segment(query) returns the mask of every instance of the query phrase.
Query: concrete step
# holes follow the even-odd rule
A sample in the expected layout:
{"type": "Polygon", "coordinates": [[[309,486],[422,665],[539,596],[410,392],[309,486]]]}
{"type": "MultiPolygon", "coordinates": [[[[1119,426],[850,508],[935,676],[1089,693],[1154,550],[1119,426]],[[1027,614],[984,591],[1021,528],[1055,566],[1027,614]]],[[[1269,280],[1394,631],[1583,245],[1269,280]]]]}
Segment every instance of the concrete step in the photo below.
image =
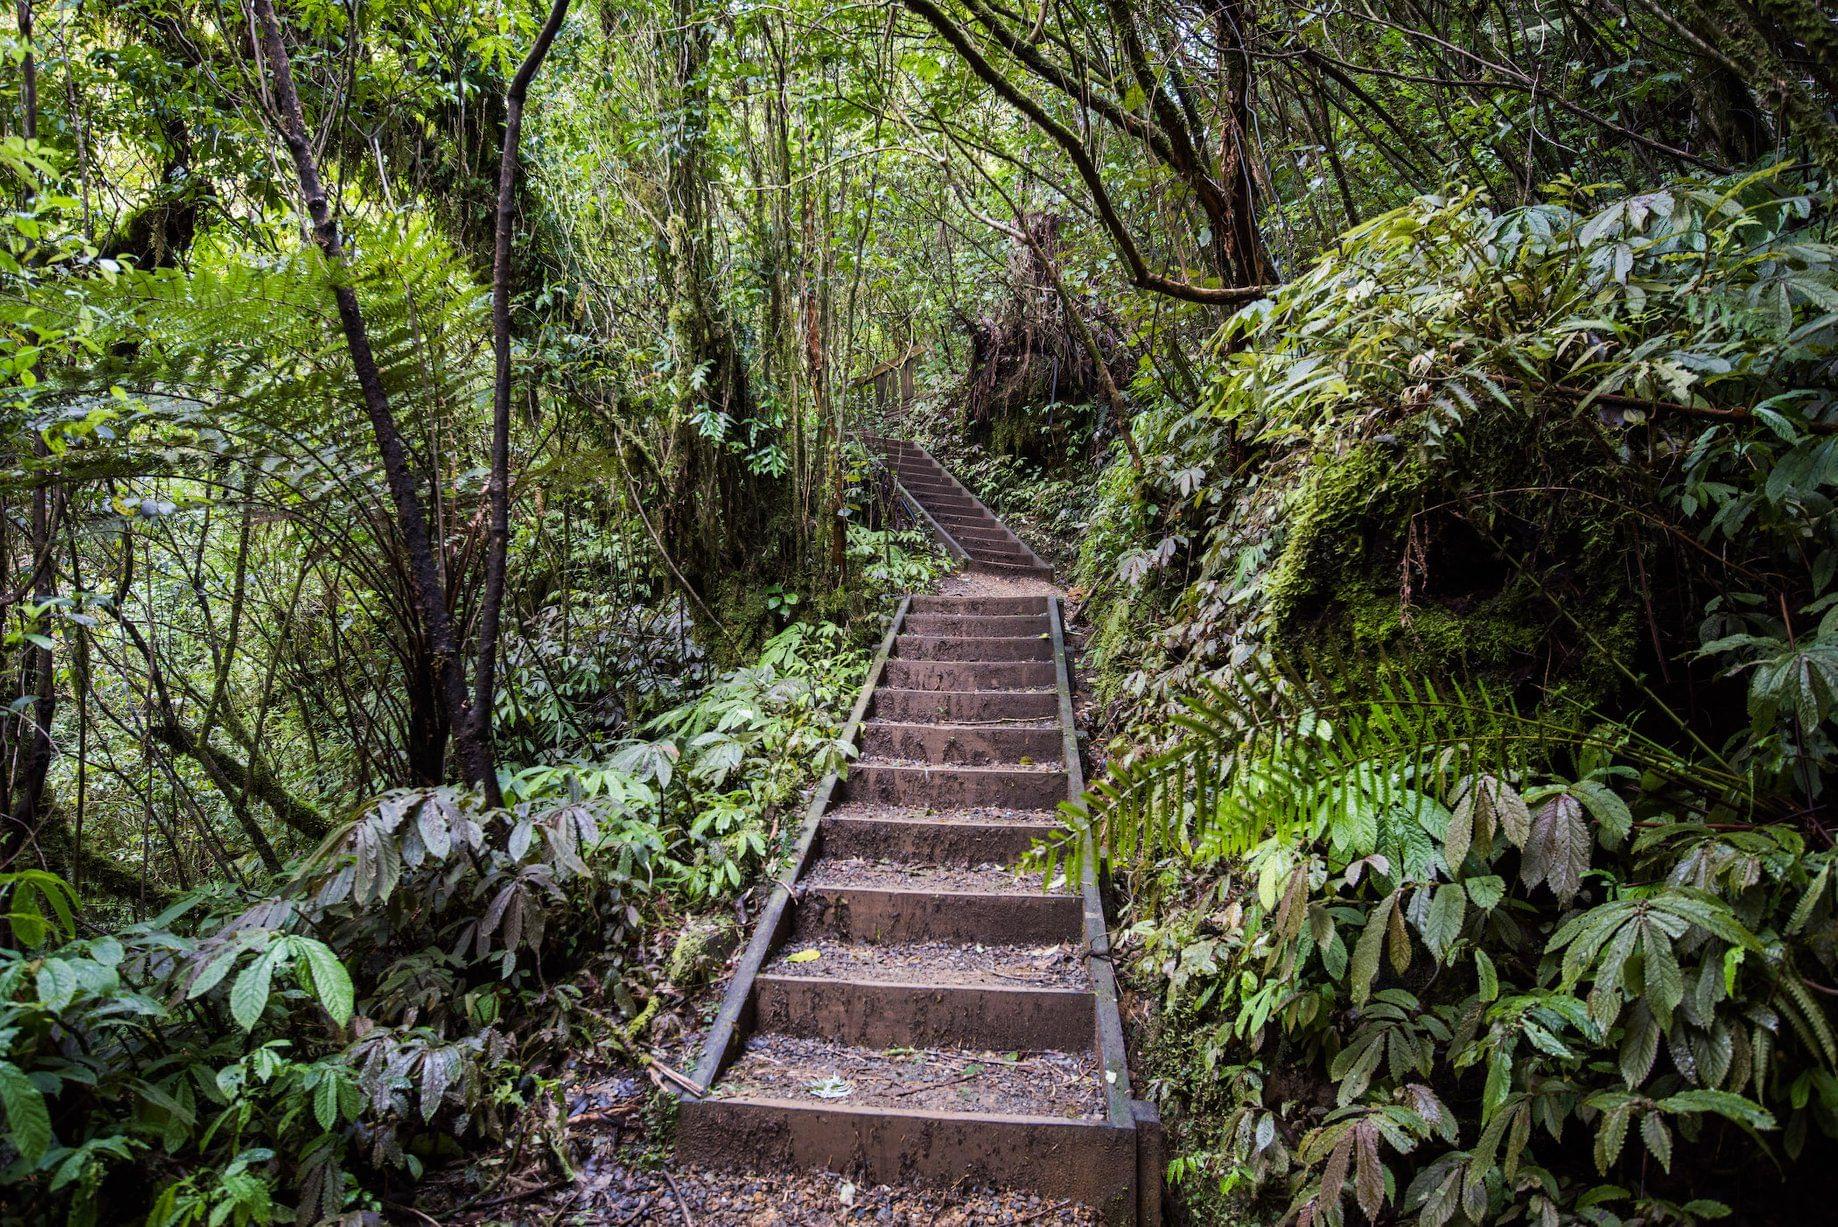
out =
{"type": "Polygon", "coordinates": [[[1033,557],[1017,544],[991,545],[983,543],[958,540],[973,561],[1032,567],[1038,565],[1033,562],[1033,557]]]}
{"type": "Polygon", "coordinates": [[[887,661],[882,674],[882,684],[896,689],[946,691],[1002,691],[1050,688],[1055,685],[1055,671],[1051,661],[983,662],[952,662],[911,660],[895,658],[887,661]]]}
{"type": "Polygon", "coordinates": [[[1051,640],[1041,633],[1032,637],[1012,636],[991,638],[900,634],[894,644],[894,655],[896,659],[917,660],[983,662],[1051,660],[1051,640]]]}
{"type": "Polygon", "coordinates": [[[690,1098],[680,1104],[678,1157],[685,1163],[759,1171],[824,1170],[853,1173],[857,1179],[879,1184],[986,1185],[1023,1189],[1045,1198],[1093,1205],[1105,1222],[1134,1222],[1137,1179],[1134,1129],[1108,1122],[872,1106],[841,1106],[818,1102],[804,1089],[798,1097],[690,1098]]]}
{"type": "Polygon", "coordinates": [[[976,615],[925,613],[909,613],[902,626],[903,631],[918,635],[973,636],[987,638],[1012,636],[1030,637],[1048,633],[1048,620],[1042,615],[976,615]]]}
{"type": "Polygon", "coordinates": [[[1053,690],[1011,691],[974,691],[910,690],[882,687],[872,697],[870,712],[877,719],[916,722],[974,722],[1052,718],[1057,715],[1057,695],[1053,690]]]}
{"type": "Polygon", "coordinates": [[[863,726],[860,741],[861,757],[916,760],[935,764],[976,765],[1035,763],[1040,764],[1058,763],[1064,754],[1063,736],[1057,724],[1038,726],[996,726],[898,722],[875,719],[863,726]]]}
{"type": "Polygon", "coordinates": [[[986,529],[966,527],[954,535],[963,544],[1018,545],[1019,541],[1013,534],[1004,529],[986,529]]]}
{"type": "Polygon", "coordinates": [[[921,505],[936,519],[947,516],[963,519],[981,519],[989,517],[991,513],[973,500],[950,497],[920,498],[921,505]]]}
{"type": "Polygon", "coordinates": [[[976,809],[953,811],[929,818],[924,810],[898,810],[881,807],[845,806],[820,820],[821,847],[825,856],[961,866],[990,864],[1013,865],[1039,840],[1048,838],[1058,829],[1055,823],[1041,821],[978,820],[968,816],[982,812],[976,809]]]}
{"type": "Polygon", "coordinates": [[[973,557],[969,569],[975,572],[1011,578],[1035,578],[1051,581],[1055,574],[1050,566],[1027,563],[1013,563],[999,560],[991,561],[982,561],[973,557]]]}
{"type": "Polygon", "coordinates": [[[942,475],[934,476],[910,470],[911,474],[911,481],[902,478],[902,483],[914,496],[943,495],[970,496],[970,492],[958,482],[942,475]]]}
{"type": "Polygon", "coordinates": [[[1067,774],[1063,769],[998,766],[955,766],[907,765],[864,759],[852,765],[847,778],[839,784],[837,794],[841,799],[913,807],[1001,806],[1016,809],[1050,811],[1068,796],[1067,774]]]}

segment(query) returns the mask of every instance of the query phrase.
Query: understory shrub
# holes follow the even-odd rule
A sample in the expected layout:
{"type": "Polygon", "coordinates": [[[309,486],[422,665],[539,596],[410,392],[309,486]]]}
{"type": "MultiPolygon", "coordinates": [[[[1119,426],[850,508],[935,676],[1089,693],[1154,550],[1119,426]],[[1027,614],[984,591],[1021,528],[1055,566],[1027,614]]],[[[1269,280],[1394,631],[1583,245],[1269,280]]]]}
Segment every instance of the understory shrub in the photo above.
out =
{"type": "Polygon", "coordinates": [[[86,934],[76,895],[57,877],[37,870],[0,876],[13,943],[0,949],[1,1222],[114,1221],[145,1215],[150,1224],[309,1222],[369,1208],[465,1148],[520,1132],[557,1153],[566,1117],[548,1072],[554,1058],[580,1045],[631,1049],[656,1011],[664,969],[644,962],[645,937],[662,913],[726,898],[775,851],[782,817],[809,778],[844,761],[837,735],[868,658],[838,626],[797,623],[770,640],[755,665],[727,674],[600,761],[549,763],[506,773],[506,808],[486,809],[473,792],[449,788],[392,791],[362,806],[270,888],[220,886],[186,896],[153,918],[110,933],[86,934]]]}
{"type": "Polygon", "coordinates": [[[1838,699],[1833,360],[1838,354],[1838,276],[1825,185],[1775,165],[1730,179],[1682,181],[1635,197],[1559,182],[1545,203],[1501,213],[1461,189],[1375,218],[1217,335],[1206,396],[1140,413],[1141,475],[1117,461],[1103,481],[1078,573],[1091,587],[1099,692],[1138,699],[1109,731],[1108,764],[1069,829],[1092,829],[1124,901],[1126,971],[1160,1016],[1145,1071],[1174,1124],[1173,1176],[1201,1213],[1290,1221],[1685,1223],[1739,1213],[1760,1220],[1814,1205],[1838,1127],[1833,850],[1824,811],[1838,699]]]}

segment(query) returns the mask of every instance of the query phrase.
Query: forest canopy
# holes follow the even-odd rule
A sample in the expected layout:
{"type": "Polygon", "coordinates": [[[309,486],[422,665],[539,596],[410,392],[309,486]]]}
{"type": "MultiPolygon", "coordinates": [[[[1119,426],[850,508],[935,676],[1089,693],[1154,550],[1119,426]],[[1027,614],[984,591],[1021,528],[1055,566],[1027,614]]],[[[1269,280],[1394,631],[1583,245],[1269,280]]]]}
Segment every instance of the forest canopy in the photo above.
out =
{"type": "Polygon", "coordinates": [[[1838,1134],[1838,866],[1829,801],[1838,773],[1837,23],[1823,0],[1047,0],[657,1],[20,0],[0,22],[0,686],[0,1222],[309,1223],[480,1211],[514,1166],[572,1182],[569,1069],[586,1052],[640,1070],[699,1029],[724,962],[794,840],[801,793],[856,753],[838,738],[895,600],[948,568],[870,441],[920,439],[1066,576],[1081,630],[1092,790],[1033,856],[1048,869],[1099,857],[1138,1079],[1166,1116],[1172,1212],[1191,1222],[1766,1223],[1817,1211],[1838,1134]]]}

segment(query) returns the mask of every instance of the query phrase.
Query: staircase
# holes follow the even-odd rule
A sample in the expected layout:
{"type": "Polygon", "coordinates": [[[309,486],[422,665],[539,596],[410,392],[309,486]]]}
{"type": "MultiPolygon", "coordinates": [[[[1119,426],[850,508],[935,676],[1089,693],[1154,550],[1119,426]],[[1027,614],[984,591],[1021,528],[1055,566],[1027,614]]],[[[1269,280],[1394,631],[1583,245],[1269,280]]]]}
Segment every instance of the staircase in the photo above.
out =
{"type": "Polygon", "coordinates": [[[870,437],[867,441],[889,460],[901,489],[952,554],[971,572],[1016,578],[1053,579],[1052,569],[919,445],[904,441],[870,437]]]}
{"type": "Polygon", "coordinates": [[[680,1102],[677,1154],[686,1162],[748,1169],[821,1168],[876,1182],[1012,1187],[1091,1207],[1110,1223],[1160,1222],[1159,1124],[1149,1106],[1131,1100],[1106,932],[1094,878],[1048,884],[1010,868],[1034,840],[1054,830],[1053,807],[1082,790],[1059,599],[1041,581],[1051,572],[915,446],[887,443],[902,486],[975,573],[1004,578],[1017,595],[913,596],[902,601],[845,731],[861,755],[844,779],[826,778],[815,790],[793,864],[764,911],[709,1035],[694,1092],[680,1102]]]}

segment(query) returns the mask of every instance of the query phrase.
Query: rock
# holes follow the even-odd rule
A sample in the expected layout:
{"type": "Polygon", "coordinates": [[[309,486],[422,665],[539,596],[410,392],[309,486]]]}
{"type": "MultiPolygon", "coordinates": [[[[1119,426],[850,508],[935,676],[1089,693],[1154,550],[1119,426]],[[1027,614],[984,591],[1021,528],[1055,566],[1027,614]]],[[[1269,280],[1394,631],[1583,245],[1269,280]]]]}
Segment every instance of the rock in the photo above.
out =
{"type": "Polygon", "coordinates": [[[722,966],[738,945],[738,930],[731,918],[691,920],[678,937],[666,964],[666,976],[670,983],[683,990],[693,989],[703,984],[722,966]]]}

